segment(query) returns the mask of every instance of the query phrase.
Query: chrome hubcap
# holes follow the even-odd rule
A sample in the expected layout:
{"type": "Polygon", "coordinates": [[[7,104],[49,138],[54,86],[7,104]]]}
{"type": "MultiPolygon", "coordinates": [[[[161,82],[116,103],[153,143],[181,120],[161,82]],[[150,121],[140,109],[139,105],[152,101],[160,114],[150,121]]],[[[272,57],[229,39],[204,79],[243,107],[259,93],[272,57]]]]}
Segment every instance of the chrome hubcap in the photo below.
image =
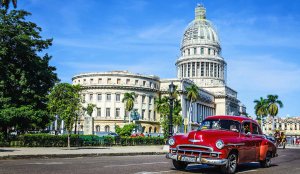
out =
{"type": "Polygon", "coordinates": [[[228,164],[231,171],[234,171],[236,167],[237,161],[236,160],[236,156],[232,154],[232,156],[231,154],[228,160],[228,164]]]}

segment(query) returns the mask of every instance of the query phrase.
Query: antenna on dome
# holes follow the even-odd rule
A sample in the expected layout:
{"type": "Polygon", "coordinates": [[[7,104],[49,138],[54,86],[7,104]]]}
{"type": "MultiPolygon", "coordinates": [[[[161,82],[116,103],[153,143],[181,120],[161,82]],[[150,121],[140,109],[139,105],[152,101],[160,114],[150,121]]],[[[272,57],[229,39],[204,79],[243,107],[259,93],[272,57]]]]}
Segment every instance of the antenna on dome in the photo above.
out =
{"type": "Polygon", "coordinates": [[[204,6],[202,5],[204,4],[200,4],[198,3],[195,9],[195,20],[201,20],[206,19],[206,10],[204,6]]]}

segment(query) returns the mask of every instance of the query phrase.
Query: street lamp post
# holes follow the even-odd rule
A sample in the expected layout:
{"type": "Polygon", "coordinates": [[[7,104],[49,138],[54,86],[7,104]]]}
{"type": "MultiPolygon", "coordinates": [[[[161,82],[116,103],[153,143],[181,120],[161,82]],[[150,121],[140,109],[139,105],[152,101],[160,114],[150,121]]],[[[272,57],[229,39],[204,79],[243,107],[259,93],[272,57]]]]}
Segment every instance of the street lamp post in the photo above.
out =
{"type": "Polygon", "coordinates": [[[170,105],[168,106],[170,106],[169,110],[170,108],[169,121],[169,139],[173,134],[173,115],[172,117],[173,111],[173,103],[174,97],[173,95],[175,91],[175,84],[174,86],[173,81],[171,81],[171,84],[169,86],[169,99],[170,105]]]}

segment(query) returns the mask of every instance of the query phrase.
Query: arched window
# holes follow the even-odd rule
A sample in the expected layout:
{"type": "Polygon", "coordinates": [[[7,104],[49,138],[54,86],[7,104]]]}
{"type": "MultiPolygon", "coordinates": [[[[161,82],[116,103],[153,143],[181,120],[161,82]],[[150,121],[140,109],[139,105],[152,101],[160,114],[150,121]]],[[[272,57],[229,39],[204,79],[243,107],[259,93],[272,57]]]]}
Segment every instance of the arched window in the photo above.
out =
{"type": "Polygon", "coordinates": [[[100,125],[97,125],[96,128],[96,132],[100,132],[100,125]]]}
{"type": "Polygon", "coordinates": [[[154,133],[158,132],[157,131],[157,128],[155,126],[154,128],[154,133]]]}
{"type": "Polygon", "coordinates": [[[149,127],[149,133],[151,133],[152,129],[152,127],[149,127]]]}
{"type": "Polygon", "coordinates": [[[105,127],[105,132],[110,132],[110,128],[107,124],[105,127]]]}
{"type": "Polygon", "coordinates": [[[143,134],[145,130],[145,126],[143,126],[142,128],[142,132],[143,134]]]}

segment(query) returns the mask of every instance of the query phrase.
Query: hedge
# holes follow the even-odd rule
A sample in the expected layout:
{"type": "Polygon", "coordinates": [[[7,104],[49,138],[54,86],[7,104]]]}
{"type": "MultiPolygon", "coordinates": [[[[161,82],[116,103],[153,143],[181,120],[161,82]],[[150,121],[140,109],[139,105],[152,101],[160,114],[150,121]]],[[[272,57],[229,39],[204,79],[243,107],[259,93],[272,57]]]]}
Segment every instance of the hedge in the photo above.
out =
{"type": "MultiPolygon", "coordinates": [[[[71,146],[107,146],[120,145],[124,146],[145,145],[161,145],[165,143],[164,138],[158,137],[119,137],[117,138],[109,136],[99,137],[95,135],[71,135],[70,140],[71,146]]],[[[67,135],[61,135],[39,134],[25,134],[19,136],[15,139],[9,142],[9,146],[16,147],[67,147],[67,135]]],[[[1,141],[0,144],[1,146],[1,141]]]]}

